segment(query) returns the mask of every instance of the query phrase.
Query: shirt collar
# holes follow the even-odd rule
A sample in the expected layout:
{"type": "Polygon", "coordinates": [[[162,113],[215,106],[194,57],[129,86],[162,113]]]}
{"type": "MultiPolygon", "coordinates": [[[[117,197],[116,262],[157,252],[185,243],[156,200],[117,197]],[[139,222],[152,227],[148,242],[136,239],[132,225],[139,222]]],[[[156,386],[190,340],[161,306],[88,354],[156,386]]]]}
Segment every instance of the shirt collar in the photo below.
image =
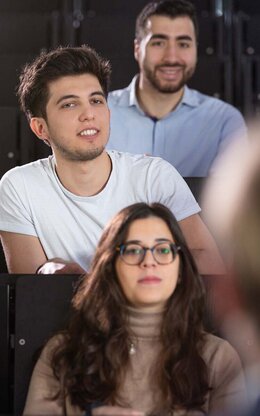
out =
{"type": "Polygon", "coordinates": [[[189,106],[192,107],[197,107],[199,104],[199,99],[196,91],[193,90],[187,87],[187,85],[185,85],[184,88],[184,93],[181,101],[180,104],[184,104],[189,106]]]}
{"type": "Polygon", "coordinates": [[[135,75],[130,84],[128,87],[129,91],[129,106],[135,105],[136,106],[139,108],[140,108],[138,102],[136,94],[136,84],[138,79],[138,75],[139,74],[135,75]]]}
{"type": "MultiPolygon", "coordinates": [[[[182,98],[178,106],[179,107],[182,105],[186,105],[192,107],[197,107],[199,104],[199,99],[197,93],[186,85],[184,87],[184,93],[182,98]]],[[[135,106],[141,111],[142,111],[139,105],[136,94],[136,84],[138,80],[138,73],[137,76],[136,74],[127,88],[128,94],[128,106],[135,106]]]]}

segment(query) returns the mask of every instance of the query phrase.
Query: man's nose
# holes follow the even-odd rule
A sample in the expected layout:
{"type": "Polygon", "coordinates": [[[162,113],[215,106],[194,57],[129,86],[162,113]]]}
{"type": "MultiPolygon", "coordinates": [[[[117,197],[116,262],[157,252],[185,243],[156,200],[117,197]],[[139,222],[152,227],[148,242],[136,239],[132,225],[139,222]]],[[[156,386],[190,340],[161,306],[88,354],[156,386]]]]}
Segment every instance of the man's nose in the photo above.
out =
{"type": "Polygon", "coordinates": [[[164,57],[167,61],[174,62],[178,61],[180,58],[180,54],[177,45],[176,45],[173,43],[168,43],[168,44],[165,49],[164,57]]]}
{"type": "Polygon", "coordinates": [[[88,105],[84,106],[81,113],[79,119],[81,120],[79,121],[89,120],[93,120],[94,118],[94,114],[93,110],[91,106],[86,106],[88,105]]]}

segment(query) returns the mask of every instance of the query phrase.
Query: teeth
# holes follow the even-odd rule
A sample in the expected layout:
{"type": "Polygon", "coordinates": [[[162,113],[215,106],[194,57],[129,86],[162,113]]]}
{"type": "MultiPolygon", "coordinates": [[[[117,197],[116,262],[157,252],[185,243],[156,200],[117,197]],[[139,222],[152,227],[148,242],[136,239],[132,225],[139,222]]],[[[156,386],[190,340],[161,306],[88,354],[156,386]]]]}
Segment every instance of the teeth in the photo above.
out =
{"type": "Polygon", "coordinates": [[[84,130],[81,132],[80,133],[81,136],[91,136],[96,134],[97,132],[97,130],[95,129],[88,129],[84,130]]]}

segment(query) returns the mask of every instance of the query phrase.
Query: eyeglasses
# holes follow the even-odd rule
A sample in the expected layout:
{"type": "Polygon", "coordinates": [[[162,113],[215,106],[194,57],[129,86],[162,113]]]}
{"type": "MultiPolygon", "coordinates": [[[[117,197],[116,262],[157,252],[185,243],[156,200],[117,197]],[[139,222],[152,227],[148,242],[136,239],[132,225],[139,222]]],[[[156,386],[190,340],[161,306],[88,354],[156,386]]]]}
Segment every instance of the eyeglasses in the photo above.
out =
{"type": "Polygon", "coordinates": [[[123,244],[116,248],[117,251],[119,251],[120,256],[125,263],[129,265],[137,265],[141,264],[145,257],[147,251],[151,251],[154,259],[158,264],[163,265],[169,264],[173,262],[177,255],[180,250],[180,247],[173,243],[163,242],[156,244],[152,248],[141,246],[143,245],[133,243],[129,243],[123,244]]]}

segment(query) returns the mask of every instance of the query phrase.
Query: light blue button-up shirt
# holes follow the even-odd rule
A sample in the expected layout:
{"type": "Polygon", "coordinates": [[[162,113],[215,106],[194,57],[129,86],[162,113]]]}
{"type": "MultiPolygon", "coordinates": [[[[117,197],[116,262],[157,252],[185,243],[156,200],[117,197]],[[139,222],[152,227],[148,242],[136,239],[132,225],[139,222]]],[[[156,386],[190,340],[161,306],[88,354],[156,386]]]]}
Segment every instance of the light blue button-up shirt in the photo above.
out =
{"type": "Polygon", "coordinates": [[[185,177],[193,176],[204,177],[213,172],[216,161],[233,140],[245,140],[246,128],[244,120],[239,111],[232,106],[218,99],[200,93],[185,86],[183,98],[176,108],[163,118],[158,120],[153,119],[143,112],[138,103],[135,91],[136,76],[127,88],[114,91],[109,94],[108,102],[111,112],[111,133],[107,148],[134,153],[142,153],[161,157],[169,162],[185,177]]]}

